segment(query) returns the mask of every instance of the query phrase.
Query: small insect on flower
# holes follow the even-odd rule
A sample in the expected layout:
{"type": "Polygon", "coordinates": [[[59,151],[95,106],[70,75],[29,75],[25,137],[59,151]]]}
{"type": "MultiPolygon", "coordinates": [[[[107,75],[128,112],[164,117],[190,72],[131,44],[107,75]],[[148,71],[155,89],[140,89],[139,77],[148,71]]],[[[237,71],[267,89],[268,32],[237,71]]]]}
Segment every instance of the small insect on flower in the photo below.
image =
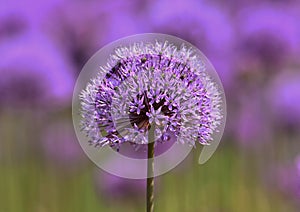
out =
{"type": "Polygon", "coordinates": [[[91,145],[98,146],[108,145],[118,150],[123,142],[129,142],[137,146],[148,144],[148,136],[150,129],[154,127],[155,143],[168,141],[171,134],[176,136],[179,142],[195,145],[195,141],[205,145],[209,144],[213,139],[212,134],[217,131],[223,117],[221,92],[219,87],[206,70],[206,65],[195,51],[183,44],[178,47],[166,41],[162,42],[138,42],[125,46],[118,47],[108,59],[108,63],[99,70],[99,75],[91,80],[80,94],[81,106],[81,125],[83,130],[89,138],[91,145]]]}

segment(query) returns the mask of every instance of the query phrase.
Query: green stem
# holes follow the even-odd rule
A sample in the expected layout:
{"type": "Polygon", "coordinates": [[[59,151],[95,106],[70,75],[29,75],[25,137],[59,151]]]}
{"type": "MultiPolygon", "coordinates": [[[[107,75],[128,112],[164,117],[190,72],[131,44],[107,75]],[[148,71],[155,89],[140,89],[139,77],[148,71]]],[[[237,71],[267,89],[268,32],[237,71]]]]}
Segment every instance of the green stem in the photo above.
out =
{"type": "Polygon", "coordinates": [[[154,123],[149,130],[148,137],[148,154],[147,173],[147,212],[153,212],[154,210],[154,154],[154,132],[155,128],[154,123]]]}

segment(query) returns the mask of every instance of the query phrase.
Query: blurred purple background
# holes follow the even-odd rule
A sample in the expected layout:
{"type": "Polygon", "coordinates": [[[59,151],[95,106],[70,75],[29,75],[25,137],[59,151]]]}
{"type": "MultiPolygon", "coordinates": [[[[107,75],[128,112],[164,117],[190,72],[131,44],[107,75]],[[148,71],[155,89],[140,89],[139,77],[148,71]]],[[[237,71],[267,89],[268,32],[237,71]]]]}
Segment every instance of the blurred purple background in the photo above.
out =
{"type": "MultiPolygon", "coordinates": [[[[271,207],[275,200],[267,193],[276,191],[283,205],[292,205],[289,211],[299,211],[300,185],[299,157],[300,153],[300,29],[300,2],[295,0],[284,1],[280,0],[259,1],[255,0],[206,1],[180,0],[134,0],[130,1],[88,0],[48,0],[44,1],[28,0],[23,1],[11,0],[0,0],[0,150],[0,172],[6,173],[0,179],[0,211],[28,211],[53,211],[74,211],[71,207],[64,205],[78,202],[76,194],[65,204],[55,199],[55,194],[64,195],[58,187],[65,182],[65,174],[74,181],[89,182],[91,187],[97,187],[86,192],[90,195],[103,192],[109,196],[130,196],[134,199],[145,191],[140,182],[135,183],[101,174],[95,177],[95,168],[80,149],[73,130],[71,121],[71,102],[74,85],[81,68],[94,53],[106,44],[122,37],[140,33],[154,32],[170,34],[184,39],[199,48],[209,59],[216,68],[226,92],[228,115],[226,127],[220,150],[214,154],[230,151],[224,158],[244,161],[239,166],[249,166],[249,173],[258,178],[257,183],[266,199],[265,206],[257,207],[256,211],[277,211],[282,209],[271,207]],[[52,204],[48,205],[42,200],[32,204],[30,197],[34,198],[43,189],[52,190],[53,196],[52,204]],[[27,184],[31,189],[31,196],[24,198],[25,188],[12,185],[24,176],[28,177],[19,185],[27,184]],[[271,186],[266,185],[262,176],[268,176],[271,186]],[[50,185],[42,185],[41,175],[50,185]],[[89,173],[87,177],[80,173],[89,173]],[[12,184],[6,183],[11,180],[12,184]]],[[[111,212],[118,209],[100,202],[106,200],[100,197],[91,197],[79,211],[98,208],[97,204],[112,207],[111,212]]],[[[221,197],[222,201],[217,204],[215,211],[231,211],[228,201],[221,197]]],[[[120,207],[133,212],[133,206],[119,202],[120,207]]],[[[216,158],[216,167],[223,167],[223,159],[216,158]]],[[[206,201],[202,205],[189,211],[205,210],[206,201]]],[[[176,200],[168,198],[166,204],[175,204],[176,200]]],[[[180,174],[173,173],[172,178],[180,179],[180,174]]],[[[161,206],[161,210],[172,211],[169,207],[161,206]]],[[[234,172],[241,173],[244,169],[238,169],[234,172]]],[[[199,176],[192,171],[190,176],[199,176]]],[[[169,195],[165,190],[162,195],[169,195]]],[[[80,193],[84,190],[73,190],[80,193]]],[[[61,189],[68,190],[68,186],[61,189]]],[[[198,163],[194,160],[190,163],[198,163]]]]}

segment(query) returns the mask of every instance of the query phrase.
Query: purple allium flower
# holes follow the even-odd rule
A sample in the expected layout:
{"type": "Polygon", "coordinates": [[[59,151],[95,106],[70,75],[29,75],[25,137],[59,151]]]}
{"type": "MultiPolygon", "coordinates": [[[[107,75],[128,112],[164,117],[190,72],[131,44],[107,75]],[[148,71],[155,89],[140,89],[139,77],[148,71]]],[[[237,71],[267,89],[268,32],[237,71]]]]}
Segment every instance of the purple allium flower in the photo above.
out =
{"type": "Polygon", "coordinates": [[[27,30],[28,26],[28,23],[24,17],[22,17],[22,13],[20,16],[16,11],[16,14],[12,13],[10,14],[1,13],[3,11],[0,11],[0,39],[1,43],[5,38],[10,38],[23,33],[23,32],[27,30]]]}
{"type": "Polygon", "coordinates": [[[274,120],[275,125],[279,127],[285,126],[288,127],[293,127],[297,132],[300,125],[300,106],[299,108],[300,102],[300,77],[299,70],[291,71],[285,69],[281,73],[277,74],[274,78],[270,83],[266,91],[266,97],[268,100],[270,111],[274,120]]]}
{"type": "Polygon", "coordinates": [[[247,94],[247,99],[243,99],[241,102],[240,107],[236,115],[236,120],[234,120],[234,124],[233,128],[236,139],[241,145],[248,147],[254,147],[258,145],[258,144],[262,144],[269,141],[271,136],[270,125],[266,116],[262,101],[261,100],[256,92],[254,92],[251,99],[251,95],[247,94]]]}
{"type": "Polygon", "coordinates": [[[0,13],[0,41],[1,37],[5,37],[9,38],[13,36],[20,35],[24,32],[34,30],[38,28],[42,28],[42,25],[49,20],[47,20],[47,17],[51,11],[55,10],[58,5],[62,3],[63,0],[44,1],[42,2],[34,0],[26,0],[22,1],[14,0],[8,0],[10,1],[1,2],[0,13]]]}
{"type": "Polygon", "coordinates": [[[42,134],[42,138],[41,139],[42,143],[42,147],[45,155],[49,162],[54,162],[55,165],[59,165],[68,168],[74,168],[79,167],[82,163],[84,158],[84,154],[78,142],[74,131],[72,126],[67,123],[63,122],[56,122],[47,127],[42,134]]]}
{"type": "Polygon", "coordinates": [[[73,88],[74,77],[72,73],[72,65],[69,64],[65,55],[54,45],[46,38],[39,34],[27,34],[17,39],[13,39],[3,44],[0,44],[0,53],[1,57],[0,66],[0,71],[1,75],[0,80],[0,104],[21,107],[43,106],[43,108],[49,108],[49,106],[64,104],[71,99],[71,96],[73,88]]]}
{"type": "Polygon", "coordinates": [[[202,144],[209,144],[213,134],[221,123],[222,114],[221,103],[221,94],[218,86],[207,73],[206,66],[194,50],[183,45],[179,48],[167,42],[144,43],[140,42],[126,47],[118,47],[110,57],[106,66],[101,67],[100,75],[90,81],[80,96],[81,101],[82,129],[86,132],[91,144],[97,146],[103,146],[107,145],[119,149],[120,144],[127,142],[138,144],[147,144],[148,130],[155,124],[155,140],[163,142],[169,140],[171,132],[180,138],[180,142],[187,143],[194,145],[196,139],[202,144]],[[101,73],[106,77],[100,77],[101,73]]]}
{"type": "Polygon", "coordinates": [[[96,51],[105,44],[121,37],[143,32],[148,30],[142,16],[137,16],[137,12],[133,11],[136,5],[136,1],[118,1],[120,0],[112,1],[105,0],[97,1],[85,1],[79,0],[70,4],[66,2],[59,7],[60,10],[54,10],[51,15],[51,21],[47,22],[47,33],[52,35],[54,31],[58,33],[53,35],[54,39],[62,45],[67,47],[77,63],[82,67],[83,62],[88,59],[89,55],[96,51]],[[61,25],[56,25],[58,21],[61,25]],[[73,14],[81,14],[80,16],[73,14]],[[117,12],[111,12],[113,11],[119,11],[117,12]]]}
{"type": "Polygon", "coordinates": [[[267,5],[254,6],[241,10],[238,16],[239,31],[241,39],[239,41],[239,48],[241,57],[238,58],[238,62],[242,65],[244,69],[250,70],[256,68],[272,68],[272,71],[280,65],[284,64],[293,57],[299,48],[299,43],[298,24],[297,20],[288,8],[277,7],[272,4],[265,4],[267,5]]]}

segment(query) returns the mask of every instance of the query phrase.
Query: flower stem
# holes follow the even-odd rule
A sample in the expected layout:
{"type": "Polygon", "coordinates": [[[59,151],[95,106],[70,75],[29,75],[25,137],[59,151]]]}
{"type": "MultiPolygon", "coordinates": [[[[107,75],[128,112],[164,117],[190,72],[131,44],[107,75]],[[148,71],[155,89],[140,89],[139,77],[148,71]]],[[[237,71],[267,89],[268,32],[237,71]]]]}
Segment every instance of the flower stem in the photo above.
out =
{"type": "Polygon", "coordinates": [[[155,128],[154,123],[149,130],[148,137],[148,154],[147,173],[147,212],[153,212],[154,210],[154,154],[154,136],[155,128]]]}

